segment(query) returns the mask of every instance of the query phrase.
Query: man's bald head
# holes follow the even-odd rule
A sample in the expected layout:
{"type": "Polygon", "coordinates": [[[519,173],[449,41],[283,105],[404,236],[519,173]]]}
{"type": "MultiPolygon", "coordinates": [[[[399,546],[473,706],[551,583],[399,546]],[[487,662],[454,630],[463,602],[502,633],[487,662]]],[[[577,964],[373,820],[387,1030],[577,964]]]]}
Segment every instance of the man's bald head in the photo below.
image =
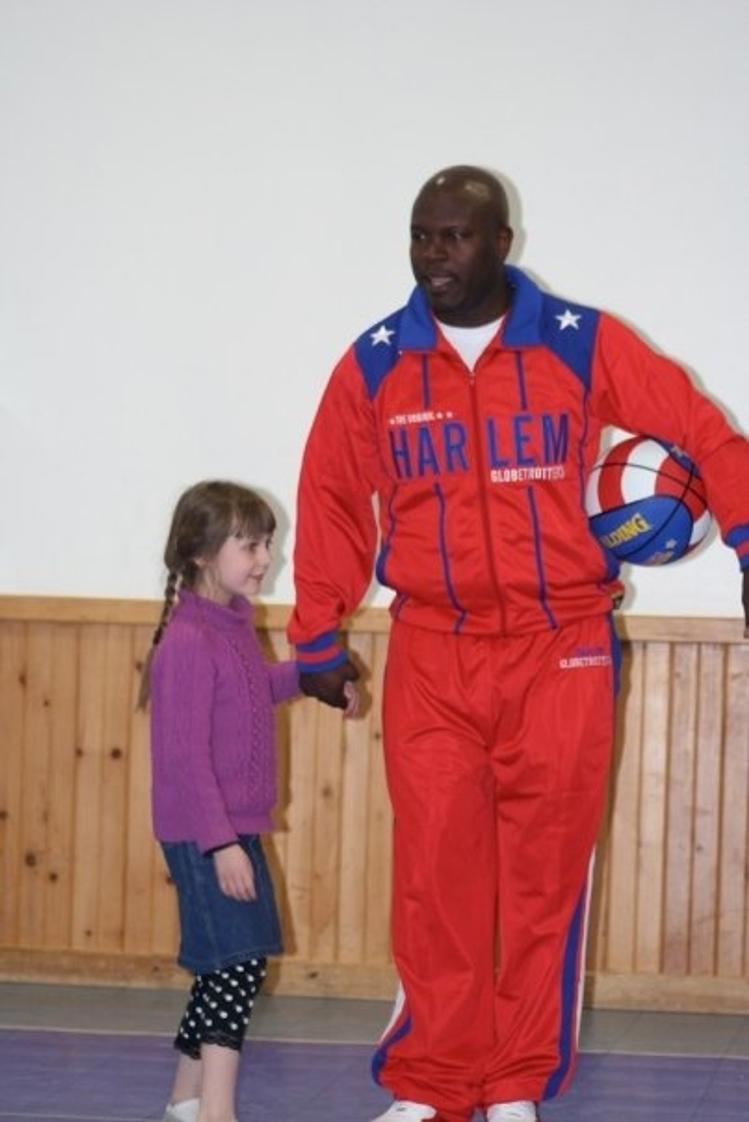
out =
{"type": "Polygon", "coordinates": [[[414,208],[425,199],[438,198],[442,195],[463,198],[484,209],[490,214],[498,229],[509,229],[509,204],[505,190],[498,178],[486,170],[475,166],[467,165],[457,165],[443,169],[430,178],[421,189],[414,203],[414,208]]]}
{"type": "Polygon", "coordinates": [[[479,326],[499,318],[509,306],[509,290],[504,263],[511,247],[513,235],[509,223],[507,196],[499,180],[484,169],[466,165],[447,167],[429,179],[419,193],[412,208],[410,254],[413,273],[435,315],[442,323],[466,327],[479,326]]]}

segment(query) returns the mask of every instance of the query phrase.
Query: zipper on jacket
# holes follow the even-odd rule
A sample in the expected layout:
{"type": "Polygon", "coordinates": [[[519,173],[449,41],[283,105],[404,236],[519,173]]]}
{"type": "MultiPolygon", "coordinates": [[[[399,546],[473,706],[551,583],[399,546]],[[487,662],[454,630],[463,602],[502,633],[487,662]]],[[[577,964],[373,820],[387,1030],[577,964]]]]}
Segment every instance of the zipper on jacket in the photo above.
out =
{"type": "Polygon", "coordinates": [[[475,371],[469,370],[468,374],[472,409],[474,436],[476,447],[476,469],[478,481],[479,496],[487,557],[491,576],[500,616],[502,634],[507,635],[505,610],[493,552],[489,513],[489,503],[486,480],[484,472],[483,455],[484,450],[481,435],[480,417],[478,403],[475,371]]]}

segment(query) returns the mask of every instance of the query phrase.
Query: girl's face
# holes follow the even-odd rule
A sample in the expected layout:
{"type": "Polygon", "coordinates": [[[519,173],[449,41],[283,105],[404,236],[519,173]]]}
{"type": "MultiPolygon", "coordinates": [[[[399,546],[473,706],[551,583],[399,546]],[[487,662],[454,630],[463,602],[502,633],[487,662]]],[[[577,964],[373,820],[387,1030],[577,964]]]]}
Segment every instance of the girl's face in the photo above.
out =
{"type": "Polygon", "coordinates": [[[200,569],[196,590],[201,595],[225,605],[235,596],[250,597],[257,594],[270,564],[272,539],[270,535],[250,536],[238,531],[230,534],[217,553],[212,558],[198,558],[197,563],[200,569]]]}

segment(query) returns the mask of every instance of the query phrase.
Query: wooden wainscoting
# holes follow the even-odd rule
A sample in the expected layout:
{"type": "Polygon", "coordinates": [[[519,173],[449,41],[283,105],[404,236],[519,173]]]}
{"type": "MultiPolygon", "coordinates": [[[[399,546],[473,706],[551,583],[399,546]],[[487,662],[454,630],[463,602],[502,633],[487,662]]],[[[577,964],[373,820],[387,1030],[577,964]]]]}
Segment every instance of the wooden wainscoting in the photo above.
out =
{"type": "MultiPolygon", "coordinates": [[[[6,978],[184,985],[184,977],[174,964],[177,930],[174,894],[150,827],[147,720],[133,709],[140,667],[159,606],[153,602],[0,597],[0,975],[6,978]]],[[[624,691],[611,793],[599,849],[588,958],[588,1000],[597,1006],[749,1011],[749,891],[747,880],[749,757],[749,648],[738,620],[623,617],[617,622],[624,641],[624,691]]],[[[360,612],[349,624],[349,644],[370,668],[372,704],[363,720],[343,722],[339,713],[303,700],[278,711],[281,804],[269,848],[290,951],[273,969],[278,992],[390,997],[395,985],[387,935],[391,866],[390,813],[383,773],[379,708],[388,626],[383,609],[360,612]]],[[[286,606],[259,609],[263,638],[275,656],[285,657],[286,606]]]]}

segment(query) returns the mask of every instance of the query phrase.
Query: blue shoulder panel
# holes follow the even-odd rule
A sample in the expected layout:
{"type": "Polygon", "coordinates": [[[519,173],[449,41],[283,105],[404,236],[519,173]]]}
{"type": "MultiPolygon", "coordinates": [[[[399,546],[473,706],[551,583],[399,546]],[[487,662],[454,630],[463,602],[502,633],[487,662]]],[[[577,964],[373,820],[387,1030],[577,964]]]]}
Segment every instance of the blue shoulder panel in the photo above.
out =
{"type": "Polygon", "coordinates": [[[540,341],[553,352],[580,379],[586,390],[590,390],[593,357],[600,312],[594,309],[571,303],[544,293],[541,309],[540,324],[540,341]]]}
{"type": "Polygon", "coordinates": [[[437,330],[422,291],[417,287],[413,292],[407,305],[393,313],[385,319],[373,325],[358,338],[354,345],[355,356],[364,376],[370,398],[374,398],[383,380],[397,362],[402,350],[429,350],[435,347],[437,340],[437,330]]]}
{"type": "Polygon", "coordinates": [[[383,380],[400,358],[400,327],[404,309],[400,309],[384,320],[372,326],[357,339],[354,345],[355,355],[364,377],[370,399],[374,398],[383,380]]]}
{"type": "Polygon", "coordinates": [[[570,303],[542,291],[529,276],[516,267],[507,265],[504,269],[512,291],[511,305],[503,334],[505,346],[521,348],[542,344],[552,350],[568,368],[572,370],[588,390],[590,386],[594,346],[600,313],[594,309],[570,303]]]}

